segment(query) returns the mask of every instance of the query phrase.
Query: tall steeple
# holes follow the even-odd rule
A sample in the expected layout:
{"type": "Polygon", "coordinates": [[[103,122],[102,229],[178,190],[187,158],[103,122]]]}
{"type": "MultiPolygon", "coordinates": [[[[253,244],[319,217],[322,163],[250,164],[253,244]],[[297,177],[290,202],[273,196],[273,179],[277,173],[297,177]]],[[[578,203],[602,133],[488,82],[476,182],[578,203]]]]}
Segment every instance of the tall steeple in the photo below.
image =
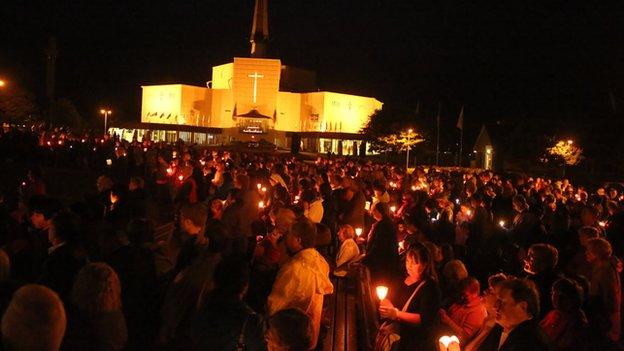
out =
{"type": "Polygon", "coordinates": [[[268,52],[268,41],[269,37],[268,22],[268,8],[267,4],[268,0],[255,0],[253,20],[250,39],[251,47],[251,57],[256,58],[263,58],[267,56],[268,52]]]}

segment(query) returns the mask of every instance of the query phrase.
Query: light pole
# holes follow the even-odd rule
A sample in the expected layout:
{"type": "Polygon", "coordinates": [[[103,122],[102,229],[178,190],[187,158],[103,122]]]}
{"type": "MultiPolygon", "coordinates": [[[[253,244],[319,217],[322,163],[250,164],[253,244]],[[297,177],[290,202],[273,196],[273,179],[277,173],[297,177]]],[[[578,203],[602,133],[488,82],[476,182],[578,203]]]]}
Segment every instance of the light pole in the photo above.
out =
{"type": "Polygon", "coordinates": [[[105,109],[101,109],[100,112],[104,117],[104,135],[108,134],[107,133],[107,121],[108,117],[112,112],[111,110],[105,109]]]}
{"type": "Polygon", "coordinates": [[[408,130],[407,139],[407,144],[406,163],[406,172],[408,171],[409,167],[409,152],[411,147],[410,145],[411,135],[413,131],[414,130],[410,129],[408,130]]]}

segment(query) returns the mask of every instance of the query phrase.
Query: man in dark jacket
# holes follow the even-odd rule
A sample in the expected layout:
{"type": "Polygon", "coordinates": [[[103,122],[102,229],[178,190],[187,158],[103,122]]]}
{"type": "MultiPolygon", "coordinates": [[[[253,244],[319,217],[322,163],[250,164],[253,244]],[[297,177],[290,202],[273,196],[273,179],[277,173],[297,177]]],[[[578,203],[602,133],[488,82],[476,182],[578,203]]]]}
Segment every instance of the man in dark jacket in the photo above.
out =
{"type": "Polygon", "coordinates": [[[75,277],[81,268],[87,263],[88,259],[86,251],[79,241],[79,219],[75,214],[68,212],[61,212],[54,217],[48,232],[50,241],[52,246],[49,250],[48,256],[44,263],[41,275],[39,279],[39,283],[48,287],[58,293],[62,300],[67,301],[73,285],[75,277]]]}
{"type": "Polygon", "coordinates": [[[503,328],[496,350],[503,351],[527,351],[531,350],[540,351],[545,351],[550,350],[547,339],[539,326],[537,319],[539,315],[539,295],[532,283],[526,280],[518,279],[512,279],[502,283],[500,290],[496,307],[496,320],[503,328]]]}

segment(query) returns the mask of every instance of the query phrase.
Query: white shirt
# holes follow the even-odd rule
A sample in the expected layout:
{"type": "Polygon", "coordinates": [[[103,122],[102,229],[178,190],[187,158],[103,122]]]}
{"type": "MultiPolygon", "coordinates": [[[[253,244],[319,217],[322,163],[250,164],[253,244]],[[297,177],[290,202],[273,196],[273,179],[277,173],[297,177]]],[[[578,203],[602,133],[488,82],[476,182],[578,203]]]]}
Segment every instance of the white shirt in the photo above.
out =
{"type": "Polygon", "coordinates": [[[334,275],[340,277],[344,277],[347,273],[346,266],[342,266],[352,261],[360,255],[360,251],[358,246],[356,242],[352,239],[346,239],[341,245],[336,257],[336,267],[337,267],[334,271],[334,275]]]}
{"type": "Polygon", "coordinates": [[[304,216],[308,218],[311,221],[315,223],[320,223],[322,219],[324,212],[321,198],[313,202],[309,205],[308,209],[304,210],[304,216]]]}

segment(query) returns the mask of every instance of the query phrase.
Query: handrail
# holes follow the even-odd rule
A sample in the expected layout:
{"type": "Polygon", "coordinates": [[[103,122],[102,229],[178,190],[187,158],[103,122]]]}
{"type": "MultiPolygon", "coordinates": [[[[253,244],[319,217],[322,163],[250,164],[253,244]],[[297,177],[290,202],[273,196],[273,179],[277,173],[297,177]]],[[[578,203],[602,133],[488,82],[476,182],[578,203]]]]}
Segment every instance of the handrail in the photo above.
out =
{"type": "Polygon", "coordinates": [[[377,334],[379,327],[379,321],[377,315],[377,302],[373,291],[372,290],[370,273],[367,267],[361,266],[358,270],[358,293],[358,313],[362,324],[360,329],[362,333],[360,337],[360,345],[362,345],[364,350],[374,350],[374,340],[377,334]]]}

